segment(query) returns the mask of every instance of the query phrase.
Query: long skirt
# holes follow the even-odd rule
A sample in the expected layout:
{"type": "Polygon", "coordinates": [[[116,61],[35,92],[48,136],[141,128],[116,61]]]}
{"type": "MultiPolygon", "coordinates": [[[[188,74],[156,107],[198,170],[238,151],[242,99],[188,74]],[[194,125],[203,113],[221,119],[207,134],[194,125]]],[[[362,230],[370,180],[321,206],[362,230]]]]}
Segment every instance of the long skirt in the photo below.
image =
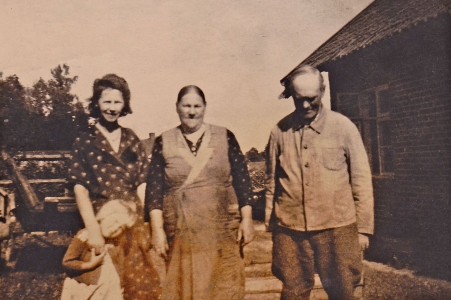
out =
{"type": "Polygon", "coordinates": [[[199,209],[195,212],[188,212],[186,206],[184,210],[189,218],[185,218],[183,214],[179,214],[175,232],[167,232],[170,249],[170,253],[167,262],[167,275],[163,286],[162,299],[166,300],[179,299],[214,299],[218,300],[243,299],[244,295],[244,262],[242,258],[240,244],[236,240],[240,217],[238,211],[221,217],[217,216],[210,217],[198,213],[199,209]]]}

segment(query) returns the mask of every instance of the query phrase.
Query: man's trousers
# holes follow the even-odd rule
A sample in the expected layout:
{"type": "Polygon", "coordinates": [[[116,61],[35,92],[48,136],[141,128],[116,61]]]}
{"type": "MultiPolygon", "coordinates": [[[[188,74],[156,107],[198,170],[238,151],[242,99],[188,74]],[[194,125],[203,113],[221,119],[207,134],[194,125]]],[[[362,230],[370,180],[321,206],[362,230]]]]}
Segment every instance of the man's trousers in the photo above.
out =
{"type": "Polygon", "coordinates": [[[310,293],[314,285],[315,268],[319,275],[325,290],[331,300],[342,300],[353,299],[354,289],[360,281],[362,269],[361,254],[358,238],[357,224],[356,223],[342,227],[317,231],[303,232],[277,226],[273,232],[273,255],[272,270],[275,276],[283,282],[282,300],[301,299],[309,299],[310,293]]]}

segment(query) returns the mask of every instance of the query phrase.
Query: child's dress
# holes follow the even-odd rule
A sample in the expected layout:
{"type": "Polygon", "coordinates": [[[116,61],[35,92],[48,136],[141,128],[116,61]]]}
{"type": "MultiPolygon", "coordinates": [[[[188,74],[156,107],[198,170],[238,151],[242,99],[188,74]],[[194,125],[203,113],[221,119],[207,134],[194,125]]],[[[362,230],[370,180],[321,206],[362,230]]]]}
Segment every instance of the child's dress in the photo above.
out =
{"type": "MultiPolygon", "coordinates": [[[[64,281],[61,300],[123,300],[123,292],[121,286],[121,279],[112,257],[116,260],[120,259],[120,252],[111,244],[106,245],[108,250],[103,259],[103,263],[95,269],[88,271],[78,271],[70,272],[74,277],[67,277],[64,281]]],[[[63,261],[67,262],[70,261],[73,263],[89,261],[91,252],[86,243],[87,235],[85,228],[78,233],[71,243],[64,257],[63,261]]]]}

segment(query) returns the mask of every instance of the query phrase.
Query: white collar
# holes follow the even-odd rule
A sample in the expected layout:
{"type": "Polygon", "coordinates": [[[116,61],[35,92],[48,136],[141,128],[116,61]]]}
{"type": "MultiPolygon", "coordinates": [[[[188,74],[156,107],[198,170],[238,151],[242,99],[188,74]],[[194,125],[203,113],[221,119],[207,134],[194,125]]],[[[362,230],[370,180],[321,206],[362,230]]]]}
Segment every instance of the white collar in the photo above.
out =
{"type": "Polygon", "coordinates": [[[185,138],[189,140],[190,141],[195,144],[205,132],[206,131],[206,127],[205,124],[202,124],[201,126],[196,132],[188,134],[183,134],[185,138]]]}

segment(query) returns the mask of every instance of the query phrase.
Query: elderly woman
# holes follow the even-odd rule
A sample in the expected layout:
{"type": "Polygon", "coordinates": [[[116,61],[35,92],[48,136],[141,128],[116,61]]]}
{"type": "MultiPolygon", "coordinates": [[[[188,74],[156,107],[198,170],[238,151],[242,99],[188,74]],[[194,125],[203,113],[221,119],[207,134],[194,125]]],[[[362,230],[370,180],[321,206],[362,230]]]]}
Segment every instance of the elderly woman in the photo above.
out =
{"type": "Polygon", "coordinates": [[[118,123],[118,118],[132,112],[130,106],[130,92],[127,82],[122,78],[114,74],[107,74],[103,78],[95,80],[93,87],[93,95],[90,100],[89,107],[90,116],[97,120],[96,124],[76,138],[73,146],[68,173],[69,184],[73,186],[77,205],[88,233],[87,238],[88,245],[96,250],[96,254],[103,253],[105,241],[95,215],[104,204],[114,199],[121,199],[127,202],[133,202],[137,205],[138,220],[132,228],[126,230],[122,243],[124,262],[121,266],[124,276],[122,283],[124,290],[124,299],[158,299],[160,292],[159,280],[147,253],[150,247],[150,234],[144,227],[143,216],[143,208],[145,188],[145,180],[148,170],[149,163],[145,152],[138,138],[132,130],[121,127],[118,123]]]}
{"type": "Polygon", "coordinates": [[[182,125],[165,132],[156,139],[147,182],[146,199],[151,219],[153,244],[157,253],[166,258],[167,276],[163,286],[162,299],[242,299],[244,295],[244,268],[240,247],[250,242],[254,236],[251,205],[252,195],[250,179],[243,155],[233,133],[225,128],[203,123],[206,106],[205,96],[201,89],[195,86],[188,86],[181,89],[178,95],[176,107],[182,125]]]}

